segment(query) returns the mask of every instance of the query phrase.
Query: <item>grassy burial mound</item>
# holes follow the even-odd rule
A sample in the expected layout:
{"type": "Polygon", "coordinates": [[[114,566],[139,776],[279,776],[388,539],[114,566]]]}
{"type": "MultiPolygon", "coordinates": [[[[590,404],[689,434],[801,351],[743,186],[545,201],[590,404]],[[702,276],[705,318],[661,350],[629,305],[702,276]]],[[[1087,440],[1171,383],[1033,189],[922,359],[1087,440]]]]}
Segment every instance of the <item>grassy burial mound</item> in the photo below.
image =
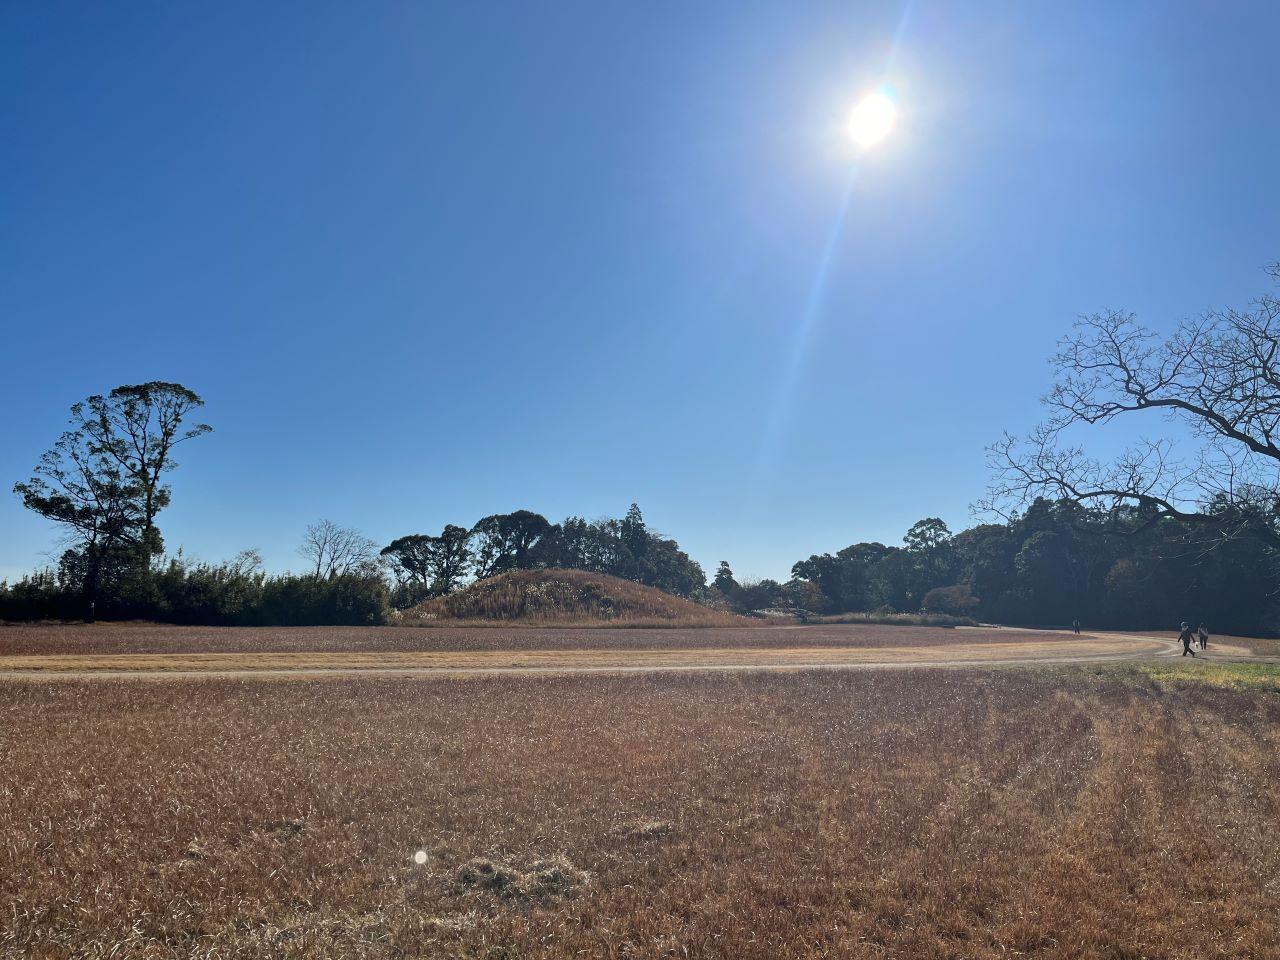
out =
{"type": "Polygon", "coordinates": [[[603,574],[564,569],[514,571],[482,580],[456,593],[431,599],[405,612],[404,622],[417,625],[502,622],[532,625],[715,627],[752,625],[755,621],[703,606],[647,586],[603,574]]]}

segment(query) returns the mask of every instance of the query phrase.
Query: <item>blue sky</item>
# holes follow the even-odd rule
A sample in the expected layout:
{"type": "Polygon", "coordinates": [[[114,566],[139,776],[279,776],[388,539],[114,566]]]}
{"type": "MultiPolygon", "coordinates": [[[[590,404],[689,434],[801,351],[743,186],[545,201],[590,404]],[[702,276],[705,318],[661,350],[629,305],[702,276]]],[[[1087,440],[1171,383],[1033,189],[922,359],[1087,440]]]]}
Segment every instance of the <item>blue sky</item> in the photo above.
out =
{"type": "MultiPolygon", "coordinates": [[[[552,517],[620,515],[632,500],[710,570],[727,558],[740,575],[784,577],[793,560],[869,538],[894,543],[915,519],[937,514],[958,530],[986,484],[983,447],[1036,421],[1052,345],[1077,314],[1123,306],[1159,328],[1212,306],[1243,304],[1266,288],[1263,265],[1280,257],[1276,41],[1280,7],[1271,3],[913,3],[206,4],[0,4],[0,478],[6,491],[57,437],[72,401],[124,382],[177,379],[203,394],[215,433],[185,448],[162,525],[169,546],[209,560],[257,546],[274,569],[290,567],[306,523],[325,516],[384,540],[523,506],[552,517]],[[854,102],[882,81],[899,96],[898,127],[878,148],[859,158],[843,129],[854,102]]],[[[0,497],[0,577],[43,563],[55,532],[6,493],[0,497]]]]}

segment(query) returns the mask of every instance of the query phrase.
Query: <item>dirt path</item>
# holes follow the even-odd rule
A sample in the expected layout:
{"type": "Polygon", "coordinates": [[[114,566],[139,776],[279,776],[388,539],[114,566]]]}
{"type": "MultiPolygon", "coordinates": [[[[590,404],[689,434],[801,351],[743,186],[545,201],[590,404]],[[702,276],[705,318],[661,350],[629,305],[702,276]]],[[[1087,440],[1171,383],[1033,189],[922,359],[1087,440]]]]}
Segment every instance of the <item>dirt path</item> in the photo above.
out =
{"type": "MultiPolygon", "coordinates": [[[[1182,652],[1177,641],[1120,634],[1084,634],[1078,639],[1064,639],[1064,634],[1045,631],[1046,640],[1023,643],[977,643],[960,645],[868,648],[846,647],[734,648],[629,650],[553,650],[385,653],[216,653],[80,655],[33,655],[0,657],[0,679],[42,680],[71,679],[315,678],[360,675],[391,676],[463,676],[509,674],[604,673],[761,670],[946,668],[1128,661],[1177,656],[1182,652]]],[[[1215,656],[1204,659],[1263,659],[1215,656]]]]}

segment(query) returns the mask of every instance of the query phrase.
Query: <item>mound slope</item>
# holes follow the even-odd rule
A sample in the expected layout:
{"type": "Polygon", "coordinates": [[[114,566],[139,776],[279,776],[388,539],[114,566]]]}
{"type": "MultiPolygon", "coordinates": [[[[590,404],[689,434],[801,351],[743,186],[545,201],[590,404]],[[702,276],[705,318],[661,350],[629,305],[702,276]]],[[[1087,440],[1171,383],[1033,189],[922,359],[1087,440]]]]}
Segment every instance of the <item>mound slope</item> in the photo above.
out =
{"type": "Polygon", "coordinates": [[[566,569],[514,571],[482,580],[456,593],[429,600],[405,612],[404,622],[413,624],[516,623],[535,625],[670,626],[674,627],[754,625],[753,620],[705,607],[654,588],[606,575],[566,569]]]}

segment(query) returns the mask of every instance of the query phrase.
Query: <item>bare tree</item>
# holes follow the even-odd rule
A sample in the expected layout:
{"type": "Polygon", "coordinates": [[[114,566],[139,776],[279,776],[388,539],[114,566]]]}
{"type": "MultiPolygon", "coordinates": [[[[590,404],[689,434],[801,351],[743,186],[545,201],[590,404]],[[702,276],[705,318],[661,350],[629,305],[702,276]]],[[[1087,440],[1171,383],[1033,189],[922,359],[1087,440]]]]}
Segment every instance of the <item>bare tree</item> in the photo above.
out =
{"type": "MultiPolygon", "coordinates": [[[[995,478],[982,507],[1004,515],[1039,496],[1065,498],[1154,521],[1164,516],[1209,527],[1222,538],[1252,532],[1280,548],[1280,297],[1267,293],[1246,309],[1215,311],[1180,324],[1172,335],[1163,338],[1127,313],[1109,312],[1080,320],[1051,359],[1058,379],[1043,401],[1051,415],[1025,439],[1006,436],[989,450],[995,478]],[[1188,427],[1197,447],[1189,458],[1177,459],[1168,440],[1143,441],[1113,461],[1103,462],[1088,456],[1082,447],[1064,441],[1064,432],[1073,426],[1107,424],[1121,417],[1158,412],[1188,427]]],[[[1268,270],[1280,282],[1280,262],[1268,270]]]]}
{"type": "Polygon", "coordinates": [[[378,544],[352,528],[341,527],[329,520],[325,519],[309,526],[298,553],[313,565],[313,576],[329,578],[346,574],[370,572],[376,568],[378,561],[378,544]]]}

